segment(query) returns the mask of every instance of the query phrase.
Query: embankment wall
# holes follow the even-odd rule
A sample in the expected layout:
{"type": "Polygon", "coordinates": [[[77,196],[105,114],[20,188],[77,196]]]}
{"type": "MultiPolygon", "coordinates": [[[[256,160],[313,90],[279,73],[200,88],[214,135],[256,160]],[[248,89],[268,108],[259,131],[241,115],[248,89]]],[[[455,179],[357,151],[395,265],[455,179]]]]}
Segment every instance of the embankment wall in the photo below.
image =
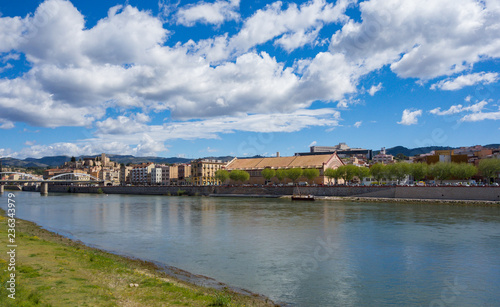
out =
{"type": "MultiPolygon", "coordinates": [[[[316,187],[300,187],[301,194],[311,194],[317,196],[362,197],[416,199],[461,200],[500,201],[500,187],[452,187],[448,186],[444,187],[397,187],[391,186],[387,187],[381,186],[320,186],[316,187]]],[[[49,192],[90,193],[97,193],[100,188],[105,194],[166,195],[177,195],[180,190],[189,195],[201,195],[205,196],[212,195],[281,196],[288,195],[294,194],[294,188],[290,186],[207,186],[203,187],[191,186],[126,186],[92,187],[64,186],[49,185],[49,192]]],[[[33,188],[24,190],[35,190],[33,188]]]]}

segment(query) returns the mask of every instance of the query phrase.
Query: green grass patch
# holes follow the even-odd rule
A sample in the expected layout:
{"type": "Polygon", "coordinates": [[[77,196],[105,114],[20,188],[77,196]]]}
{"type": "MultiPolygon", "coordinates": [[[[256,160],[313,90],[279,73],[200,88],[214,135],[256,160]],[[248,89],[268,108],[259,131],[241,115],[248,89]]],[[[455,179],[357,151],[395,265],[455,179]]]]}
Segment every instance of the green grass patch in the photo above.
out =
{"type": "MultiPolygon", "coordinates": [[[[89,247],[45,230],[30,222],[19,220],[16,226],[16,244],[19,246],[16,251],[16,300],[7,299],[9,292],[5,286],[0,287],[0,307],[7,306],[205,306],[274,306],[256,298],[197,286],[183,282],[167,275],[152,263],[122,257],[89,247]]],[[[4,286],[9,279],[6,246],[0,244],[0,281],[4,286]]],[[[7,237],[5,212],[0,209],[0,237],[7,237]]]]}

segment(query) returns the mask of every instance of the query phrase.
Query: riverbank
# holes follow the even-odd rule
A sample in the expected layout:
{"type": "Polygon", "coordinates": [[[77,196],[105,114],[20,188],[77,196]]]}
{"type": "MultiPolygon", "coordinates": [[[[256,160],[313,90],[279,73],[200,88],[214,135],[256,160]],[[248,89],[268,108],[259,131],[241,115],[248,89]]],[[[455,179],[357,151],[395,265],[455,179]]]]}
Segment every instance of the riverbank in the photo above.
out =
{"type": "Polygon", "coordinates": [[[466,200],[457,200],[435,199],[419,199],[397,198],[387,198],[365,197],[338,197],[327,196],[323,197],[316,197],[317,200],[330,201],[339,201],[344,202],[348,201],[365,202],[387,203],[418,204],[443,204],[454,205],[477,206],[483,206],[500,207],[500,202],[496,201],[488,201],[466,200]]]}
{"type": "Polygon", "coordinates": [[[168,274],[160,267],[152,263],[120,256],[96,249],[43,229],[32,222],[16,219],[15,234],[16,252],[15,265],[16,283],[15,287],[16,301],[7,297],[11,294],[5,285],[10,277],[8,269],[9,258],[7,247],[8,232],[5,211],[0,208],[0,235],[2,243],[0,249],[0,278],[2,285],[0,289],[0,301],[3,306],[29,306],[33,305],[48,306],[275,306],[272,302],[259,295],[243,295],[225,287],[220,290],[203,287],[187,282],[168,274]]]}

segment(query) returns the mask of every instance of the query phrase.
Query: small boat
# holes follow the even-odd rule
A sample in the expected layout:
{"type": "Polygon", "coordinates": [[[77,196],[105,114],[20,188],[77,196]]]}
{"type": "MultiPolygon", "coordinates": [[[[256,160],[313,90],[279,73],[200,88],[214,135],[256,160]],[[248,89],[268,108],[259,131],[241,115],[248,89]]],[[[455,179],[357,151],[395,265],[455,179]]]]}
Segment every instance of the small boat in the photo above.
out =
{"type": "Polygon", "coordinates": [[[305,195],[299,194],[296,194],[292,195],[292,200],[296,200],[309,201],[314,201],[315,199],[314,195],[305,195]]]}
{"type": "Polygon", "coordinates": [[[296,191],[297,191],[296,193],[294,188],[294,193],[292,196],[292,200],[310,201],[314,201],[315,199],[314,195],[307,195],[301,194],[298,186],[296,186],[296,191]]]}

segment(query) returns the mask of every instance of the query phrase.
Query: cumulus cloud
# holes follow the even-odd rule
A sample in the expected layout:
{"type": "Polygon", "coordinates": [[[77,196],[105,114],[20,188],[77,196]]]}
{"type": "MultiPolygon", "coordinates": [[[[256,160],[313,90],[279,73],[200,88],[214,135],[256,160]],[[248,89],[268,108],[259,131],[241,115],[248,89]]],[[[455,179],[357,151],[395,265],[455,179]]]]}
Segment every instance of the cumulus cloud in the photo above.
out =
{"type": "MultiPolygon", "coordinates": [[[[262,133],[285,132],[293,132],[301,130],[305,128],[317,126],[333,127],[338,125],[340,118],[340,112],[333,109],[326,109],[312,110],[303,109],[288,113],[256,114],[246,114],[238,116],[227,116],[202,120],[178,121],[170,122],[163,125],[146,125],[138,120],[133,116],[128,118],[123,116],[116,119],[107,119],[97,124],[99,128],[96,134],[97,138],[104,140],[112,139],[131,144],[135,143],[146,134],[158,141],[163,141],[178,139],[218,138],[221,133],[233,133],[237,131],[255,132],[262,133]],[[133,127],[130,132],[124,125],[133,127]]],[[[95,141],[94,138],[88,141],[95,141]]]]}
{"type": "Polygon", "coordinates": [[[500,120],[500,109],[499,111],[493,112],[480,112],[467,115],[466,115],[459,121],[466,122],[474,122],[486,120],[500,120]]]}
{"type": "Polygon", "coordinates": [[[10,121],[3,119],[0,118],[0,129],[10,129],[14,128],[14,123],[10,121]]]}
{"type": "Polygon", "coordinates": [[[283,3],[278,1],[268,5],[263,9],[259,10],[253,15],[245,21],[244,25],[240,32],[229,41],[229,48],[238,52],[245,52],[254,46],[262,44],[275,38],[280,38],[274,43],[281,46],[286,50],[290,51],[309,43],[311,43],[315,40],[320,29],[326,24],[348,20],[344,10],[355,1],[349,0],[340,0],[334,5],[323,0],[315,0],[304,3],[299,7],[294,3],[290,3],[287,9],[283,9],[283,3]]]}
{"type": "Polygon", "coordinates": [[[451,106],[448,110],[443,111],[442,112],[440,107],[434,109],[430,111],[429,112],[436,115],[442,116],[451,115],[464,112],[472,112],[476,113],[481,111],[488,104],[485,100],[480,102],[466,107],[460,104],[451,106]]]}
{"type": "Polygon", "coordinates": [[[405,109],[403,112],[401,121],[396,123],[403,125],[413,125],[418,123],[418,117],[422,115],[422,110],[417,110],[413,111],[409,109],[405,109]]]}
{"type": "Polygon", "coordinates": [[[431,89],[434,90],[438,89],[442,90],[453,91],[461,89],[467,86],[472,86],[478,84],[489,84],[497,82],[500,79],[498,78],[499,74],[497,73],[490,73],[480,72],[482,73],[477,73],[459,76],[453,79],[447,79],[431,85],[431,89]]]}
{"type": "Polygon", "coordinates": [[[358,128],[361,127],[361,126],[363,122],[361,121],[359,121],[355,123],[354,126],[354,127],[358,128]]]}
{"type": "Polygon", "coordinates": [[[120,116],[114,119],[109,118],[97,124],[98,128],[95,137],[77,141],[73,143],[64,142],[47,145],[34,145],[15,152],[6,149],[2,152],[8,152],[10,156],[18,158],[51,156],[58,155],[90,155],[102,152],[140,156],[149,156],[168,151],[165,141],[178,139],[191,140],[203,138],[208,139],[216,139],[222,134],[233,133],[237,131],[241,131],[265,133],[294,132],[310,127],[335,127],[339,124],[340,113],[335,109],[308,110],[302,109],[288,114],[277,113],[271,114],[254,114],[235,117],[230,116],[200,120],[170,122],[163,125],[150,125],[144,124],[150,121],[149,117],[143,114],[133,115],[128,117],[120,116]]]}
{"type": "Polygon", "coordinates": [[[240,18],[238,11],[240,0],[232,0],[230,1],[216,1],[212,3],[201,2],[181,8],[176,15],[177,23],[186,26],[192,26],[198,22],[209,24],[219,25],[228,20],[236,20],[240,18]]]}
{"type": "Polygon", "coordinates": [[[376,92],[377,93],[379,91],[383,88],[382,83],[377,84],[379,85],[373,85],[368,91],[368,93],[371,95],[369,96],[374,96],[376,92]]]}
{"type": "Polygon", "coordinates": [[[455,74],[470,68],[485,57],[498,58],[500,54],[500,42],[497,38],[500,25],[500,12],[496,1],[456,0],[414,0],[398,1],[372,0],[359,3],[362,22],[351,20],[332,36],[330,48],[331,52],[343,52],[349,60],[358,64],[371,71],[387,65],[400,77],[408,78],[431,79],[436,77],[455,74]]]}

